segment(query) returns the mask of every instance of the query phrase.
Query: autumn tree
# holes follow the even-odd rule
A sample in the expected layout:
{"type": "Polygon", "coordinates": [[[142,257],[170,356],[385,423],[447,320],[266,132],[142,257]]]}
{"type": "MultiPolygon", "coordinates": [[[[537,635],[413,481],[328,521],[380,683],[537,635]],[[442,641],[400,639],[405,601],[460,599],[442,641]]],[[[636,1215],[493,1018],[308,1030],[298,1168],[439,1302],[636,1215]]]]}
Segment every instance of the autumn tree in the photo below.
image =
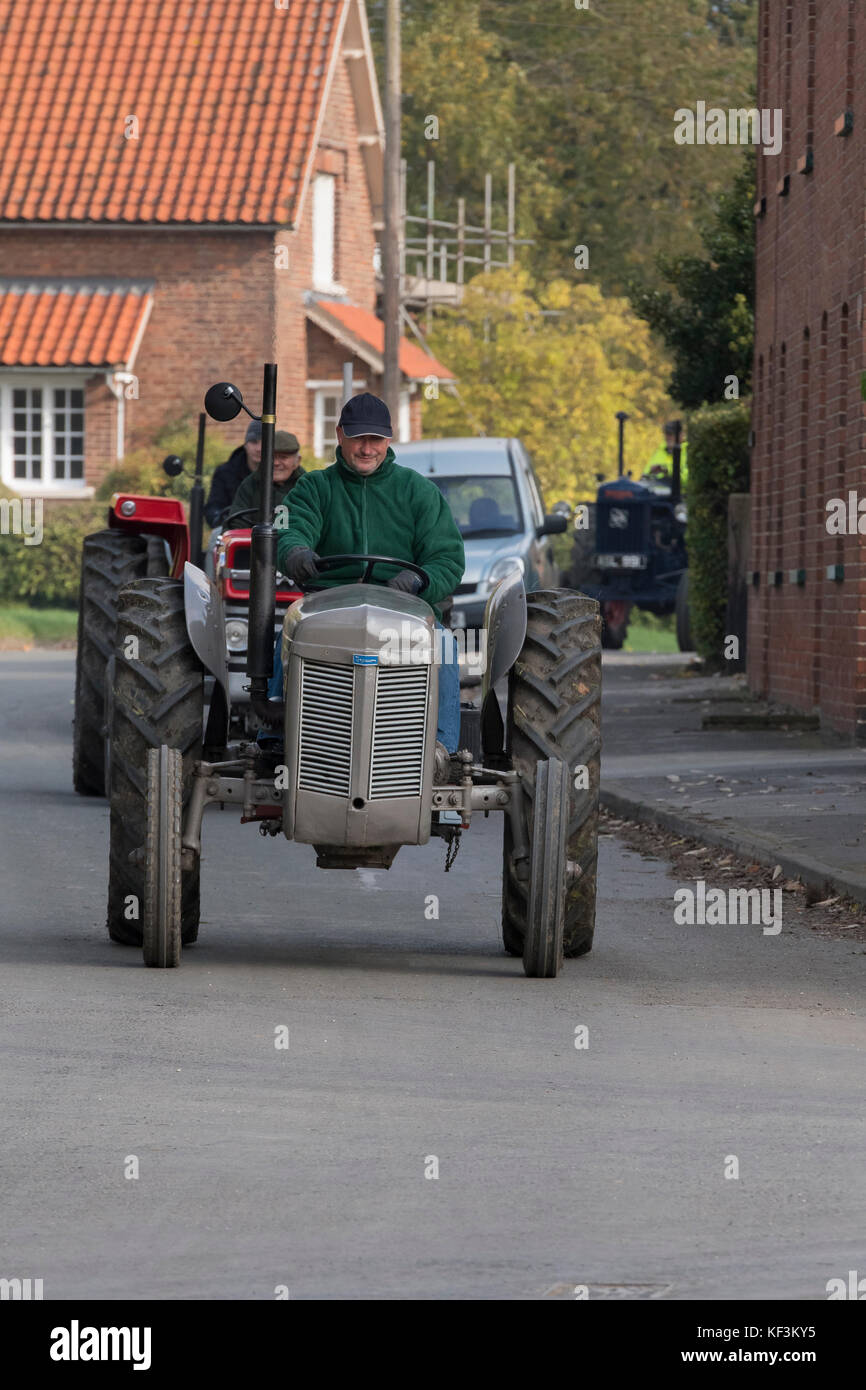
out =
{"type": "Polygon", "coordinates": [[[460,309],[438,311],[430,346],[458,377],[457,395],[441,389],[438,399],[425,403],[424,432],[426,436],[519,436],[532,455],[549,503],[561,497],[574,501],[594,494],[597,473],[615,477],[617,436],[615,411],[628,411],[626,466],[638,476],[658,440],[659,425],[672,409],[663,385],[670,366],[645,325],[622,299],[605,297],[597,286],[560,279],[539,288],[522,269],[496,271],[477,276],[468,285],[460,309]]]}
{"type": "MultiPolygon", "coordinates": [[[[519,232],[536,243],[521,255],[537,280],[566,276],[577,244],[589,247],[589,278],[620,295],[635,274],[653,271],[657,255],[689,255],[697,243],[697,228],[718,193],[733,182],[741,153],[737,147],[674,144],[674,112],[704,99],[708,106],[743,107],[754,101],[757,4],[749,0],[594,0],[583,10],[571,0],[435,0],[403,0],[403,151],[408,161],[409,211],[423,209],[427,159],[435,159],[440,217],[454,217],[457,196],[465,196],[470,217],[479,221],[484,172],[490,169],[500,210],[508,161],[517,163],[519,232]],[[438,139],[428,139],[430,115],[438,118],[438,139]]],[[[383,8],[380,0],[367,0],[374,34],[380,52],[383,8]]]]}

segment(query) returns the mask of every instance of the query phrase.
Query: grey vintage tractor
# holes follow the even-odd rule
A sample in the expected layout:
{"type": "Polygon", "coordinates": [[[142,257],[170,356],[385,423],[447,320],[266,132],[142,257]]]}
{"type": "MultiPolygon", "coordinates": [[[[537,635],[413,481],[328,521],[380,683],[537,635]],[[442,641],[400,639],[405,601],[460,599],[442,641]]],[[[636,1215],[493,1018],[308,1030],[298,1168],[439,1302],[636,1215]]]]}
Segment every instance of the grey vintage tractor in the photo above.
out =
{"type": "MultiPolygon", "coordinates": [[[[148,966],[175,966],[198,932],[203,817],[208,806],[236,807],[242,824],[256,823],[263,835],[313,846],[319,868],[389,868],[400,847],[446,841],[446,868],[461,836],[481,813],[503,816],[502,932],[505,951],[522,957],[527,976],[555,977],[563,957],[585,954],[592,945],[595,916],[601,671],[598,603],[584,596],[554,589],[526,595],[518,572],[504,579],[491,595],[486,612],[487,658],[480,708],[466,712],[466,743],[445,782],[436,779],[438,663],[445,651],[432,609],[422,600],[383,586],[395,567],[424,572],[403,557],[331,556],[320,563],[321,572],[357,562],[358,580],[331,588],[313,584],[285,613],[282,630],[283,698],[268,696],[273,662],[276,539],[272,518],[272,456],[276,366],[267,364],[264,379],[261,519],[251,532],[248,668],[250,701],[269,737],[255,742],[232,741],[222,596],[201,569],[187,562],[182,578],[141,577],[119,593],[111,707],[109,935],[116,940],[142,946],[148,966]],[[205,707],[205,674],[213,677],[210,703],[205,707]]],[[[238,388],[220,382],[206,396],[206,406],[217,419],[232,419],[243,407],[238,388]]]]}

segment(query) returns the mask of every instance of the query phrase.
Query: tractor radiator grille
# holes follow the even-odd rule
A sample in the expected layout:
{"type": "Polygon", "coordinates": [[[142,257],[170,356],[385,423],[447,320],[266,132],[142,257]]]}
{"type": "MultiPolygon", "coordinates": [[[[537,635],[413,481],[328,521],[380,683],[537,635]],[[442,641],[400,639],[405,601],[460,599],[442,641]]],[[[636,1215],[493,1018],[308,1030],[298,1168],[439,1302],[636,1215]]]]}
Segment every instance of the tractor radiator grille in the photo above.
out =
{"type": "Polygon", "coordinates": [[[429,665],[409,667],[378,667],[370,778],[369,799],[410,796],[417,796],[421,794],[426,732],[429,665]]]}
{"type": "Polygon", "coordinates": [[[338,796],[349,796],[351,778],[354,667],[333,665],[305,660],[302,666],[298,774],[298,788],[338,796]]]}
{"type": "Polygon", "coordinates": [[[648,542],[649,508],[642,504],[616,503],[605,503],[598,506],[597,551],[602,554],[632,552],[641,552],[647,548],[648,542]],[[612,524],[612,514],[620,524],[612,524]]]}

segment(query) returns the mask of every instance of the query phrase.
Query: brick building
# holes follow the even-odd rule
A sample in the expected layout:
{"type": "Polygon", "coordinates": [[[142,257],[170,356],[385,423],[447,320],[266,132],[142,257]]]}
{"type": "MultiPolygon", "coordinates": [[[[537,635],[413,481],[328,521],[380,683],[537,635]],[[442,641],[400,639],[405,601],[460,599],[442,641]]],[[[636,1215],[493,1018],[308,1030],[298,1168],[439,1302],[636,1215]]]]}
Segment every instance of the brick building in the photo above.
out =
{"type": "MultiPolygon", "coordinates": [[[[352,359],[355,388],[382,391],[382,324],[376,317],[376,237],[382,225],[383,147],[381,112],[363,0],[292,0],[290,5],[245,0],[166,5],[160,0],[81,0],[75,7],[50,0],[0,0],[0,471],[4,484],[29,495],[86,497],[129,448],[148,442],[163,422],[198,413],[208,384],[234,380],[256,408],[265,359],[279,363],[277,425],[295,432],[308,452],[329,456],[341,398],[343,364],[352,359]]],[[[399,437],[420,435],[421,382],[451,374],[414,342],[403,340],[399,437]]],[[[236,422],[223,428],[228,442],[241,439],[244,427],[236,422]]]]}
{"type": "Polygon", "coordinates": [[[866,532],[866,473],[863,450],[864,296],[866,267],[866,11],[853,0],[762,0],[759,22],[758,106],[783,112],[783,144],[777,156],[757,155],[757,254],[752,473],[752,583],[749,608],[748,679],[754,691],[820,714],[823,726],[863,740],[866,736],[866,538],[853,529],[834,535],[828,504],[854,493],[863,506],[861,529],[866,532]]]}

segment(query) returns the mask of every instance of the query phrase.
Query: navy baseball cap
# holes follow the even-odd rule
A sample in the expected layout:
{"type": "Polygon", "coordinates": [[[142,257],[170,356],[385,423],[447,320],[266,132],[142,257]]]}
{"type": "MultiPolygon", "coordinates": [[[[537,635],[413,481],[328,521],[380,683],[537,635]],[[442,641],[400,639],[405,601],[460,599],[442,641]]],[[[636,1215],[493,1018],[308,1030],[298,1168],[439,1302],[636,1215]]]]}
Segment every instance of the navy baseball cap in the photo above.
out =
{"type": "Polygon", "coordinates": [[[393,432],[389,410],[385,402],[368,392],[364,392],[349,399],[343,406],[338,425],[348,437],[353,438],[365,435],[373,435],[386,438],[393,438],[393,432]]]}

